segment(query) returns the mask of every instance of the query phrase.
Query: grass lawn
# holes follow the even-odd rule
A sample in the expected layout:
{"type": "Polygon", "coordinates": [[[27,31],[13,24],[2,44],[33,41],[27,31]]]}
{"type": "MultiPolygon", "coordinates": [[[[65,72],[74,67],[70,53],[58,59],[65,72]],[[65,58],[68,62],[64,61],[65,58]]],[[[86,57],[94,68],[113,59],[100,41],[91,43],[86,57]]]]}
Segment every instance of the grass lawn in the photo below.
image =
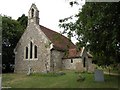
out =
{"type": "Polygon", "coordinates": [[[94,79],[94,74],[82,73],[82,76],[86,77],[84,81],[79,81],[79,82],[77,81],[78,75],[78,74],[73,71],[67,71],[64,73],[66,73],[65,75],[61,75],[45,74],[33,74],[29,76],[28,76],[25,74],[3,74],[2,77],[2,87],[6,87],[19,88],[118,88],[118,76],[116,75],[104,75],[105,79],[105,81],[103,82],[95,82],[94,79]]]}

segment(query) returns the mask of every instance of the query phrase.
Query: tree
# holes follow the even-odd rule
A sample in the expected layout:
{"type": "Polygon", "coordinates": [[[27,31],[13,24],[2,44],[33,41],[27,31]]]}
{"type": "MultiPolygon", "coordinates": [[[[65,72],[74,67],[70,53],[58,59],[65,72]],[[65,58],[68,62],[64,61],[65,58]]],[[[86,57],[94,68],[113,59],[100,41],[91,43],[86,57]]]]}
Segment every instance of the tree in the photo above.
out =
{"type": "Polygon", "coordinates": [[[83,6],[82,10],[79,11],[75,16],[77,19],[75,23],[71,22],[67,23],[66,21],[70,20],[65,18],[60,20],[60,25],[58,25],[66,30],[63,32],[75,32],[77,35],[78,36],[77,39],[79,41],[77,44],[77,45],[82,46],[84,46],[92,51],[94,58],[93,57],[94,62],[98,63],[100,65],[107,65],[111,64],[115,62],[115,63],[120,62],[119,60],[120,56],[120,40],[119,36],[120,32],[119,27],[120,29],[120,10],[119,12],[120,6],[120,2],[118,3],[112,3],[114,2],[108,3],[101,3],[91,2],[87,3],[83,6]]]}
{"type": "Polygon", "coordinates": [[[22,25],[24,29],[26,29],[28,21],[28,17],[26,16],[24,15],[26,14],[21,14],[23,15],[16,20],[22,25]]]}
{"type": "Polygon", "coordinates": [[[18,21],[14,20],[10,17],[4,16],[2,16],[2,63],[5,64],[11,64],[9,63],[14,64],[14,49],[21,36],[24,31],[24,29],[22,25],[20,25],[20,23],[18,21]]]}

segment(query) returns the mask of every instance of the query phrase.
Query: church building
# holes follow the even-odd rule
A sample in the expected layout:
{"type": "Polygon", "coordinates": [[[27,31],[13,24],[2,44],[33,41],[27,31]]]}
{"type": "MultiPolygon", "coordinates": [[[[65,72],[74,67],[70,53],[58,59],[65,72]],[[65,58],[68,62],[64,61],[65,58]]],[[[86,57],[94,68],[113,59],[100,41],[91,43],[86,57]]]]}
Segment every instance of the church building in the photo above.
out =
{"type": "Polygon", "coordinates": [[[35,4],[32,4],[28,13],[28,24],[26,29],[21,37],[14,50],[15,56],[15,72],[27,73],[29,70],[30,69],[32,73],[45,72],[51,72],[58,71],[66,69],[73,70],[77,70],[82,71],[86,70],[91,71],[92,61],[92,55],[88,53],[84,47],[79,50],[77,50],[77,47],[66,37],[44,26],[40,25],[39,24],[39,11],[35,4]]]}

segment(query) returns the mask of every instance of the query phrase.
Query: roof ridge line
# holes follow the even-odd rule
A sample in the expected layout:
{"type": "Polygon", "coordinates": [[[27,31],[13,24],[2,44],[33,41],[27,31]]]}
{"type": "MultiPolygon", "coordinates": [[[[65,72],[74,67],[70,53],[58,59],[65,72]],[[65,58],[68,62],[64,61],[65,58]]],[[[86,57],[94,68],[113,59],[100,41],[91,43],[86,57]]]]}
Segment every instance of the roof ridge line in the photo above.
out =
{"type": "Polygon", "coordinates": [[[45,27],[43,28],[49,29],[49,30],[58,34],[66,38],[72,42],[74,44],[70,39],[58,32],[46,27],[42,25],[38,25],[43,27],[45,27]]]}

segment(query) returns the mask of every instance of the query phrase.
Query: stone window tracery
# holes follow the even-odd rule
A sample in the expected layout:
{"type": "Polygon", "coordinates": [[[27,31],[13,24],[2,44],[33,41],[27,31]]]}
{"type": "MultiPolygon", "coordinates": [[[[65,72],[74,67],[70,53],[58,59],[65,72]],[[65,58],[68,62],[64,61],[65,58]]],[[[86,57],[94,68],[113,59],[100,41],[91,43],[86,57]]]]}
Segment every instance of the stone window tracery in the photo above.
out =
{"type": "Polygon", "coordinates": [[[31,40],[29,44],[28,45],[28,46],[25,47],[24,52],[24,59],[27,60],[37,60],[38,58],[38,52],[37,48],[38,50],[37,45],[35,45],[31,40]]]}

